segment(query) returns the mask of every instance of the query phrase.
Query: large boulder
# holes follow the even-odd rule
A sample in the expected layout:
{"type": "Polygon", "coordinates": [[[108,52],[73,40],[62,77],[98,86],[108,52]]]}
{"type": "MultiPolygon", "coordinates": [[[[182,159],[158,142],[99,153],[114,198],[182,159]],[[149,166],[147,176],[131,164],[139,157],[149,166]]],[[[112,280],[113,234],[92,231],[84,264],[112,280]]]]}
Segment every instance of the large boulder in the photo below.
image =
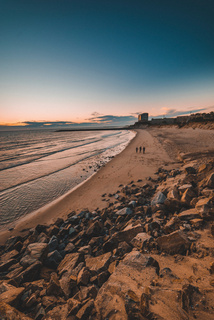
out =
{"type": "Polygon", "coordinates": [[[176,230],[179,229],[180,223],[181,225],[181,220],[176,216],[173,217],[168,221],[164,227],[165,234],[166,233],[171,233],[176,230]]]}
{"type": "Polygon", "coordinates": [[[20,287],[18,288],[11,286],[8,290],[0,294],[0,301],[4,302],[12,306],[17,307],[19,304],[20,298],[22,294],[25,289],[26,288],[20,287]]]}
{"type": "Polygon", "coordinates": [[[196,203],[195,207],[200,215],[201,217],[205,218],[210,216],[214,214],[214,199],[212,198],[202,198],[196,203]]]}
{"type": "Polygon", "coordinates": [[[184,253],[189,247],[190,245],[190,243],[185,233],[184,232],[179,230],[180,231],[175,231],[167,235],[162,236],[158,238],[157,239],[157,243],[158,245],[161,249],[162,250],[170,254],[180,253],[184,253]]]}
{"type": "Polygon", "coordinates": [[[196,219],[200,218],[200,216],[197,210],[194,208],[195,209],[191,209],[183,211],[182,212],[178,214],[179,219],[184,220],[189,220],[196,219]]]}
{"type": "Polygon", "coordinates": [[[0,301],[0,319],[9,320],[31,320],[33,319],[20,312],[14,308],[12,307],[8,304],[2,301],[0,301]]]}
{"type": "Polygon", "coordinates": [[[144,227],[140,224],[138,224],[134,226],[131,224],[127,225],[122,231],[116,232],[118,233],[113,234],[112,239],[115,240],[120,241],[118,242],[124,241],[129,242],[139,233],[144,231],[144,227]]]}
{"type": "Polygon", "coordinates": [[[26,269],[17,275],[14,279],[20,286],[21,283],[37,280],[40,273],[40,271],[42,267],[42,263],[39,261],[37,261],[31,265],[26,269]]]}
{"type": "Polygon", "coordinates": [[[142,232],[143,233],[139,233],[131,240],[131,244],[135,247],[139,249],[143,249],[143,247],[152,240],[152,237],[146,233],[142,232]]]}
{"type": "Polygon", "coordinates": [[[29,244],[26,250],[26,255],[28,255],[35,259],[43,261],[42,260],[47,256],[48,250],[48,244],[46,243],[31,243],[33,244],[29,244]]]}
{"type": "MultiPolygon", "coordinates": [[[[138,251],[132,251],[121,261],[115,270],[109,278],[103,285],[99,291],[95,303],[96,309],[101,319],[118,320],[126,320],[130,319],[127,314],[127,299],[133,299],[139,304],[144,290],[143,287],[149,286],[151,281],[156,278],[159,271],[159,267],[158,262],[151,257],[142,254],[138,251]]],[[[143,319],[141,314],[138,318],[132,318],[135,319],[143,319]]]]}
{"type": "Polygon", "coordinates": [[[78,253],[69,253],[71,254],[67,254],[63,260],[60,263],[57,269],[58,273],[60,276],[64,273],[73,269],[82,261],[83,261],[83,255],[78,253]]]}
{"type": "Polygon", "coordinates": [[[92,257],[90,256],[86,257],[85,261],[86,263],[86,267],[93,273],[99,273],[107,269],[110,263],[111,255],[111,253],[109,252],[102,255],[96,257],[92,257]]]}
{"type": "Polygon", "coordinates": [[[97,221],[96,221],[92,223],[89,227],[86,232],[87,236],[91,236],[91,237],[95,236],[99,236],[102,231],[103,227],[101,222],[97,221]]]}

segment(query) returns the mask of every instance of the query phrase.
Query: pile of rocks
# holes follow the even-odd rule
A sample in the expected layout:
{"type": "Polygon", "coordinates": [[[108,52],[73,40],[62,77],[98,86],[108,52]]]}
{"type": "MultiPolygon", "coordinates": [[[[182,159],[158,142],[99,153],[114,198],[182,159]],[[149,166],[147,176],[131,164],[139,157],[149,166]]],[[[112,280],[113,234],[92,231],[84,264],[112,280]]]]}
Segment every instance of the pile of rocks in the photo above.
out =
{"type": "Polygon", "coordinates": [[[214,246],[201,240],[214,237],[214,228],[212,224],[214,212],[214,162],[209,162],[202,165],[187,163],[179,170],[168,170],[159,168],[156,179],[149,178],[146,184],[140,180],[118,188],[117,192],[102,197],[107,204],[106,209],[91,212],[86,209],[78,214],[71,212],[65,221],[60,218],[51,226],[39,225],[24,236],[9,237],[5,245],[1,247],[0,268],[0,319],[7,319],[136,319],[213,319],[214,315],[213,302],[214,246]],[[198,276],[199,271],[204,272],[197,263],[202,258],[210,265],[205,274],[198,276]],[[182,275],[182,262],[187,271],[191,263],[193,276],[185,278],[185,270],[182,275]],[[206,280],[202,281],[206,275],[206,280]]]}

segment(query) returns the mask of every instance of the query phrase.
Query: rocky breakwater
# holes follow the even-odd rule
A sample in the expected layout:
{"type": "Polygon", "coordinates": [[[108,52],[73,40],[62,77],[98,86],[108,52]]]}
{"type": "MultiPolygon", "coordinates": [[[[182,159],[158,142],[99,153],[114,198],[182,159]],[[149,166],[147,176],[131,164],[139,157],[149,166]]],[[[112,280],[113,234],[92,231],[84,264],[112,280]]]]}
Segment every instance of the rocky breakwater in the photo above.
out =
{"type": "Polygon", "coordinates": [[[102,210],[97,209],[92,212],[85,210],[79,213],[71,212],[65,221],[59,218],[52,226],[38,225],[24,236],[10,237],[1,249],[0,266],[0,319],[67,319],[71,320],[80,319],[187,319],[214,319],[214,246],[213,242],[214,230],[213,222],[214,208],[214,162],[208,162],[203,164],[187,162],[181,168],[174,170],[159,168],[156,179],[149,178],[147,183],[140,181],[132,182],[125,186],[119,186],[115,193],[103,196],[103,201],[106,201],[106,208],[102,210]]]}

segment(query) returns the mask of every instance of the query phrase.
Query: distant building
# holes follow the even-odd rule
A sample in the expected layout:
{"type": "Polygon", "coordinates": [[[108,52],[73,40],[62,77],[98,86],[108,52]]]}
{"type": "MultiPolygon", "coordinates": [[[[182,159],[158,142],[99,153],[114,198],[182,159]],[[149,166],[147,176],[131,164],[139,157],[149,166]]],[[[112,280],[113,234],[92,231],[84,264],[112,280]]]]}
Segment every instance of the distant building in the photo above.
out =
{"type": "Polygon", "coordinates": [[[143,114],[139,114],[138,117],[138,122],[142,122],[140,123],[144,122],[142,123],[148,122],[148,113],[141,113],[143,114]]]}

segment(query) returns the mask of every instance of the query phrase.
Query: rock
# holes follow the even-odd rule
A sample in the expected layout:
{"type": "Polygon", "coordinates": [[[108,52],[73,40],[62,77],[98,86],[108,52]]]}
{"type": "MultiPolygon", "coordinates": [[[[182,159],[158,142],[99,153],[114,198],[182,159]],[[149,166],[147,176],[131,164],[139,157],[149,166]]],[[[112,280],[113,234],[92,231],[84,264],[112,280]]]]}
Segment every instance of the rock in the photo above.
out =
{"type": "Polygon", "coordinates": [[[118,255],[122,256],[127,253],[131,251],[132,249],[132,248],[129,244],[128,245],[126,241],[122,241],[124,242],[120,242],[117,249],[116,250],[118,255]]]}
{"type": "Polygon", "coordinates": [[[188,189],[192,189],[192,187],[193,189],[192,184],[185,184],[181,186],[177,189],[182,193],[184,192],[188,189]]]}
{"type": "Polygon", "coordinates": [[[211,227],[211,234],[214,238],[214,224],[212,224],[211,227]]]}
{"type": "MultiPolygon", "coordinates": [[[[159,273],[159,266],[156,260],[149,256],[141,254],[139,251],[132,251],[121,261],[107,281],[103,284],[98,293],[97,297],[95,301],[96,310],[98,311],[98,315],[103,319],[109,318],[109,320],[118,319],[122,319],[127,320],[128,318],[126,310],[126,298],[131,292],[134,293],[130,296],[140,302],[140,298],[143,292],[143,288],[149,285],[152,280],[157,278],[157,273],[159,273]]],[[[142,316],[137,319],[143,319],[142,316]]],[[[135,319],[135,318],[130,317],[130,319],[135,319]]]]}
{"type": "Polygon", "coordinates": [[[87,236],[91,236],[91,237],[95,236],[99,236],[102,231],[102,223],[98,221],[95,221],[87,230],[86,232],[87,236]]]}
{"type": "Polygon", "coordinates": [[[67,254],[63,260],[62,260],[57,269],[60,276],[64,273],[64,272],[69,271],[73,269],[82,261],[83,261],[83,255],[78,253],[69,253],[71,254],[67,254]]]}
{"type": "Polygon", "coordinates": [[[151,200],[151,205],[154,205],[152,206],[159,204],[163,204],[166,199],[166,197],[162,192],[158,192],[154,197],[152,201],[151,200]]]}
{"type": "Polygon", "coordinates": [[[214,188],[214,172],[212,172],[207,179],[206,184],[207,187],[214,188]]]}
{"type": "Polygon", "coordinates": [[[20,252],[23,246],[23,243],[21,241],[17,241],[19,242],[16,242],[13,248],[18,251],[20,252]]]}
{"type": "Polygon", "coordinates": [[[0,294],[0,301],[4,302],[14,307],[17,307],[19,304],[20,298],[22,294],[25,289],[25,288],[22,287],[18,288],[11,286],[8,290],[0,294]]]}
{"type": "Polygon", "coordinates": [[[70,294],[71,294],[71,290],[77,286],[77,277],[82,268],[85,266],[84,262],[82,262],[78,264],[76,268],[72,269],[70,269],[64,273],[63,273],[61,278],[60,281],[60,285],[66,297],[69,298],[70,294]]]}
{"type": "Polygon", "coordinates": [[[181,202],[185,203],[185,204],[189,205],[191,201],[195,196],[195,194],[191,188],[187,189],[186,189],[181,198],[181,202]]]}
{"type": "Polygon", "coordinates": [[[87,285],[89,281],[90,277],[90,272],[88,268],[86,267],[84,267],[79,273],[77,279],[77,285],[87,285]]]}
{"type": "Polygon", "coordinates": [[[175,199],[169,199],[167,198],[164,203],[164,205],[168,208],[166,209],[172,213],[179,211],[181,211],[179,210],[183,207],[183,203],[179,200],[175,199]]]}
{"type": "Polygon", "coordinates": [[[57,298],[54,296],[43,296],[42,299],[42,304],[46,311],[46,309],[50,309],[48,310],[53,309],[53,307],[55,307],[57,303],[57,298]]]}
{"type": "Polygon", "coordinates": [[[30,255],[31,257],[41,261],[47,256],[48,250],[48,244],[46,243],[31,243],[33,244],[29,244],[26,250],[26,254],[30,255]]]}
{"type": "Polygon", "coordinates": [[[123,208],[117,211],[116,214],[116,215],[121,216],[129,215],[132,214],[132,210],[130,208],[126,207],[124,208],[123,208]]]}
{"type": "Polygon", "coordinates": [[[69,232],[68,232],[70,236],[72,236],[76,234],[76,229],[75,229],[72,227],[70,227],[69,230],[69,232]]]}
{"type": "Polygon", "coordinates": [[[47,295],[51,296],[53,295],[55,296],[62,295],[63,292],[62,291],[58,278],[56,273],[52,273],[51,276],[51,278],[46,290],[47,295]]]}
{"type": "Polygon", "coordinates": [[[115,238],[111,238],[103,244],[103,251],[106,252],[112,251],[116,248],[117,248],[119,241],[119,240],[115,238]]]}
{"type": "Polygon", "coordinates": [[[161,249],[162,250],[170,254],[181,253],[183,253],[189,248],[190,244],[190,243],[187,238],[186,234],[182,231],[175,231],[167,235],[162,236],[158,238],[157,239],[157,243],[158,245],[161,249]]]}
{"type": "Polygon", "coordinates": [[[50,236],[50,237],[54,235],[56,236],[57,235],[59,231],[59,227],[58,227],[55,225],[51,226],[48,230],[48,236],[50,236]]]}
{"type": "Polygon", "coordinates": [[[45,233],[48,227],[45,225],[40,225],[40,224],[36,226],[35,230],[40,234],[42,232],[44,232],[45,233]]]}
{"type": "Polygon", "coordinates": [[[15,259],[11,259],[6,261],[0,262],[0,272],[4,272],[8,270],[11,266],[17,263],[17,260],[15,259]]]}
{"type": "Polygon", "coordinates": [[[92,286],[80,286],[80,291],[77,292],[77,294],[73,296],[73,298],[78,300],[82,302],[83,302],[87,301],[85,300],[89,298],[91,299],[95,299],[97,295],[97,287],[94,285],[90,285],[92,286]]]}
{"type": "Polygon", "coordinates": [[[110,275],[110,272],[108,271],[104,271],[100,273],[97,278],[97,285],[100,287],[107,281],[110,275]]]}
{"type": "Polygon", "coordinates": [[[44,319],[47,320],[74,320],[72,319],[76,320],[76,318],[72,318],[67,315],[69,315],[68,304],[66,303],[64,304],[62,304],[55,307],[51,310],[47,312],[44,319]]]}
{"type": "Polygon", "coordinates": [[[22,242],[22,238],[19,236],[13,236],[15,237],[11,237],[6,241],[5,246],[5,251],[9,251],[14,250],[15,246],[18,242],[22,242]]]}
{"type": "Polygon", "coordinates": [[[170,199],[176,200],[180,200],[180,197],[178,189],[175,185],[174,188],[167,193],[167,198],[170,199]]]}
{"type": "Polygon", "coordinates": [[[80,309],[76,315],[77,319],[81,320],[85,320],[89,319],[90,314],[94,307],[94,302],[92,299],[90,300],[80,309]]]}
{"type": "Polygon", "coordinates": [[[196,173],[196,169],[194,167],[190,166],[185,166],[185,168],[184,168],[186,172],[186,173],[191,174],[195,174],[196,173]]]}
{"type": "Polygon", "coordinates": [[[89,245],[82,247],[79,249],[78,250],[79,253],[86,254],[91,254],[91,246],[89,245]]]}
{"type": "Polygon", "coordinates": [[[66,254],[71,253],[74,251],[75,247],[73,243],[71,242],[69,242],[65,248],[64,250],[66,254]]]}
{"type": "Polygon", "coordinates": [[[40,308],[37,313],[35,317],[35,320],[42,320],[45,315],[45,311],[43,307],[40,307],[40,308]]]}
{"type": "Polygon", "coordinates": [[[126,241],[127,243],[131,241],[137,234],[144,231],[144,229],[142,225],[140,224],[138,224],[134,226],[131,224],[130,224],[121,231],[117,232],[118,233],[113,234],[112,239],[120,242],[122,241],[126,241]]]}
{"type": "Polygon", "coordinates": [[[35,294],[32,294],[26,302],[25,305],[26,308],[31,308],[36,305],[37,305],[38,301],[37,302],[37,298],[35,294]]]}
{"type": "Polygon", "coordinates": [[[14,259],[18,257],[19,253],[17,250],[14,250],[10,251],[6,253],[5,253],[0,257],[0,261],[1,263],[3,262],[7,262],[12,259],[14,259]]]}
{"type": "Polygon", "coordinates": [[[33,319],[20,312],[6,303],[2,301],[0,301],[0,319],[5,320],[31,320],[33,319]]]}
{"type": "Polygon", "coordinates": [[[64,222],[65,221],[61,218],[57,218],[57,219],[54,224],[55,226],[60,227],[64,222]]]}
{"type": "Polygon", "coordinates": [[[191,209],[183,211],[182,212],[178,214],[179,219],[183,220],[187,220],[196,219],[200,218],[200,216],[197,210],[194,208],[195,209],[191,209]]]}
{"type": "Polygon", "coordinates": [[[11,280],[16,278],[23,270],[24,268],[19,264],[18,264],[15,269],[11,271],[8,273],[7,273],[6,277],[7,279],[11,279],[11,280]]]}
{"type": "Polygon", "coordinates": [[[130,201],[128,205],[130,206],[128,207],[135,208],[137,206],[137,202],[132,200],[133,201],[130,201]]]}
{"type": "Polygon", "coordinates": [[[43,232],[42,233],[41,232],[37,238],[37,242],[42,243],[48,243],[48,239],[47,235],[43,232]]]}
{"type": "Polygon", "coordinates": [[[99,273],[107,269],[110,263],[111,255],[111,254],[109,251],[108,253],[95,257],[89,257],[91,256],[86,257],[85,261],[86,263],[86,267],[89,268],[92,273],[99,273]]]}
{"type": "Polygon", "coordinates": [[[150,223],[145,224],[145,230],[148,234],[148,232],[153,232],[155,230],[159,230],[160,228],[160,223],[157,219],[156,221],[153,221],[150,223]]]}
{"type": "Polygon", "coordinates": [[[146,233],[142,232],[143,233],[138,233],[131,241],[131,243],[132,245],[140,250],[142,250],[146,245],[148,243],[151,241],[152,237],[146,233]]]}
{"type": "Polygon", "coordinates": [[[198,228],[200,228],[203,224],[204,220],[203,222],[203,219],[193,219],[189,221],[193,227],[198,228]]]}
{"type": "Polygon", "coordinates": [[[51,252],[57,249],[58,245],[58,240],[56,236],[54,235],[53,235],[48,244],[49,250],[49,252],[51,252]]]}
{"type": "Polygon", "coordinates": [[[181,219],[180,221],[179,217],[175,216],[176,217],[172,217],[166,224],[164,228],[164,230],[167,234],[172,232],[178,229],[179,229],[180,223],[181,225],[181,219]]]}
{"type": "Polygon", "coordinates": [[[42,266],[42,263],[40,261],[36,261],[35,263],[31,265],[26,269],[16,276],[14,279],[20,286],[21,283],[37,280],[39,274],[42,266]]]}
{"type": "Polygon", "coordinates": [[[20,260],[20,264],[25,268],[29,267],[31,265],[37,261],[38,260],[34,258],[29,255],[26,255],[20,260]]]}
{"type": "Polygon", "coordinates": [[[51,268],[56,269],[61,261],[62,261],[63,257],[61,255],[56,249],[55,251],[53,251],[48,254],[46,259],[44,263],[46,266],[51,268]]]}

